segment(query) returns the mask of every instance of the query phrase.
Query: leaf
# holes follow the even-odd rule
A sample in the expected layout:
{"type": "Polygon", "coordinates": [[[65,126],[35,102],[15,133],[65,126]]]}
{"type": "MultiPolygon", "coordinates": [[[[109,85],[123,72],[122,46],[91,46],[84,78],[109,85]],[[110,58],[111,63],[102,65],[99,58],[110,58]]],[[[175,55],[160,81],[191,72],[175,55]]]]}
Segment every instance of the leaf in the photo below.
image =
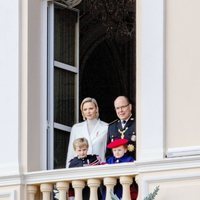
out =
{"type": "Polygon", "coordinates": [[[144,200],[154,200],[156,196],[157,195],[159,190],[159,186],[157,186],[152,193],[150,193],[146,198],[145,196],[144,200]]]}
{"type": "Polygon", "coordinates": [[[110,190],[111,198],[111,200],[121,200],[112,192],[114,191],[110,190]]]}

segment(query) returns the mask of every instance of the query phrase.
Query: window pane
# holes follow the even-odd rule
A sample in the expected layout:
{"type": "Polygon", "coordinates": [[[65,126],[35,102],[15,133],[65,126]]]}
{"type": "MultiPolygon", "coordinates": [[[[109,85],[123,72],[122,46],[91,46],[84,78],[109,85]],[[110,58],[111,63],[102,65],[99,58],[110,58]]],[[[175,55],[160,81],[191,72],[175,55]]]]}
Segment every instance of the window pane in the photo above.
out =
{"type": "Polygon", "coordinates": [[[75,59],[76,55],[75,54],[75,26],[77,19],[77,13],[75,12],[62,7],[56,6],[55,7],[55,16],[54,20],[55,26],[54,24],[55,29],[54,31],[55,37],[54,48],[55,60],[67,64],[75,66],[75,59]]]}
{"type": "Polygon", "coordinates": [[[54,122],[56,122],[64,125],[71,126],[75,123],[75,74],[71,72],[61,69],[55,67],[54,70],[54,122]]]}
{"type": "Polygon", "coordinates": [[[68,132],[56,129],[54,129],[54,169],[63,168],[67,167],[66,166],[67,147],[68,146],[70,133],[68,132]]]}

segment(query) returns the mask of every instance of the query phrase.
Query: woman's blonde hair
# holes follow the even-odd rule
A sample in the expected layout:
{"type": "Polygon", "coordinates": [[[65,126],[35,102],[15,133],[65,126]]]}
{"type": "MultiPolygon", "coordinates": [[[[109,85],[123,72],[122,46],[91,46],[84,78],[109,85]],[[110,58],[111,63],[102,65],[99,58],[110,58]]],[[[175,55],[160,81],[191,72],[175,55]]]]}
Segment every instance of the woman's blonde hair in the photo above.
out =
{"type": "Polygon", "coordinates": [[[89,147],[88,140],[87,139],[83,137],[84,138],[79,138],[74,140],[73,143],[73,147],[75,151],[77,147],[81,148],[84,147],[88,148],[89,147]]]}
{"type": "Polygon", "coordinates": [[[96,113],[96,118],[99,118],[99,108],[97,102],[94,98],[88,97],[87,97],[84,99],[83,100],[81,103],[80,108],[83,118],[83,120],[87,120],[86,119],[83,113],[83,107],[85,103],[89,102],[94,104],[96,108],[97,112],[96,113]]]}

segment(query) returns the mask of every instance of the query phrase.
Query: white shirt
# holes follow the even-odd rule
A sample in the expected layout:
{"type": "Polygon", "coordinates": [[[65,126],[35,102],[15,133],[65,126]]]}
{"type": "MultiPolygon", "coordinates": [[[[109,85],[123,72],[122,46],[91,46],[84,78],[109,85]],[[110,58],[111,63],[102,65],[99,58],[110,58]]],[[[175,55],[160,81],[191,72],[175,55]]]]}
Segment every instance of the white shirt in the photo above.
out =
{"type": "Polygon", "coordinates": [[[125,120],[121,120],[121,124],[122,128],[124,128],[126,124],[127,121],[125,120]]]}

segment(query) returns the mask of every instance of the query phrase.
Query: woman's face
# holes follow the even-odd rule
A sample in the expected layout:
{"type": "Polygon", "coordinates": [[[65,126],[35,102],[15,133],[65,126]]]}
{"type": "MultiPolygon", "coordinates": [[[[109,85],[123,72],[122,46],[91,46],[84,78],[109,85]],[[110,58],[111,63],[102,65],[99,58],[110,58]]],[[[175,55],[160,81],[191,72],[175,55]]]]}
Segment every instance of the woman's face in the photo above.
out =
{"type": "Polygon", "coordinates": [[[97,116],[97,109],[94,103],[90,102],[85,102],[87,103],[84,103],[82,111],[84,117],[87,119],[91,120],[96,118],[97,116]]]}

